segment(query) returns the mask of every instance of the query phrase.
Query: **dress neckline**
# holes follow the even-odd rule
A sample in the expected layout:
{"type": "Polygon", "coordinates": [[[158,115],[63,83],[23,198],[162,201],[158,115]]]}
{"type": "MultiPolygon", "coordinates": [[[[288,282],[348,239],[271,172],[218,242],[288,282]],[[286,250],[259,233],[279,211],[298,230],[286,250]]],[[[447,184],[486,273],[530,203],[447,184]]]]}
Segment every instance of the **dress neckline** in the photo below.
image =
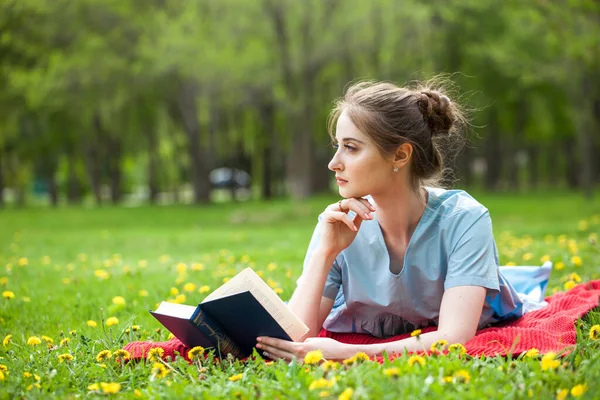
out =
{"type": "Polygon", "coordinates": [[[409,251],[413,246],[415,238],[422,228],[422,226],[429,217],[430,212],[431,214],[432,192],[427,187],[423,187],[427,193],[427,198],[425,208],[410,239],[405,251],[400,272],[396,274],[391,271],[390,266],[391,258],[384,238],[382,229],[376,216],[376,211],[373,215],[373,219],[376,223],[377,229],[377,240],[381,247],[385,255],[386,259],[385,265],[387,266],[386,270],[393,278],[400,278],[406,269],[409,251]]]}

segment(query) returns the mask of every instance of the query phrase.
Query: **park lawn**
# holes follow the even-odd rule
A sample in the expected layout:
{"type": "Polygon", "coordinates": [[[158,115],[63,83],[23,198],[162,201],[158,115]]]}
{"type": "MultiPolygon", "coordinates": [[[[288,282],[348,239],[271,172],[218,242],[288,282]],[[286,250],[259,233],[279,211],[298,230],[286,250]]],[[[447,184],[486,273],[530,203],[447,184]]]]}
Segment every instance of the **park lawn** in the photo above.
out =
{"type": "MultiPolygon", "coordinates": [[[[590,327],[600,323],[600,312],[592,311],[578,325],[578,346],[553,369],[542,370],[541,356],[514,358],[467,358],[454,354],[426,357],[424,365],[408,363],[408,355],[383,363],[363,362],[327,371],[317,365],[228,361],[190,365],[180,359],[161,367],[152,362],[118,363],[114,358],[96,359],[101,350],[115,351],[132,339],[167,340],[168,334],[147,312],[163,300],[197,304],[212,290],[247,266],[254,268],[285,300],[291,296],[318,213],[336,198],[318,197],[302,203],[285,201],[220,204],[202,207],[76,208],[9,210],[0,211],[0,327],[0,398],[31,397],[78,397],[91,394],[136,397],[208,398],[219,397],[383,398],[444,396],[450,398],[554,398],[561,395],[592,397],[600,391],[600,341],[590,339],[590,327]],[[108,328],[106,322],[113,316],[119,321],[108,328]]],[[[491,211],[502,264],[537,265],[550,258],[555,265],[548,292],[562,291],[582,281],[600,278],[600,202],[585,202],[578,195],[541,193],[516,196],[477,196],[491,211]]]]}

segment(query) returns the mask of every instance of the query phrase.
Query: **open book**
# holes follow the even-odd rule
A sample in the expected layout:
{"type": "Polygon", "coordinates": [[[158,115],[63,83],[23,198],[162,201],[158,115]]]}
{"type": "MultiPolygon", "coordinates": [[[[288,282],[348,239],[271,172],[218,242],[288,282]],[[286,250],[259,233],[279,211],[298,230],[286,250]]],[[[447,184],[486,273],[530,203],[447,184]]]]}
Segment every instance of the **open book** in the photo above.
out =
{"type": "Polygon", "coordinates": [[[251,268],[247,268],[210,294],[197,307],[166,302],[162,302],[156,310],[149,312],[183,343],[189,347],[201,346],[205,348],[216,348],[221,355],[231,354],[239,359],[251,355],[258,336],[268,336],[293,341],[300,339],[309,329],[287,306],[278,296],[251,268]]]}

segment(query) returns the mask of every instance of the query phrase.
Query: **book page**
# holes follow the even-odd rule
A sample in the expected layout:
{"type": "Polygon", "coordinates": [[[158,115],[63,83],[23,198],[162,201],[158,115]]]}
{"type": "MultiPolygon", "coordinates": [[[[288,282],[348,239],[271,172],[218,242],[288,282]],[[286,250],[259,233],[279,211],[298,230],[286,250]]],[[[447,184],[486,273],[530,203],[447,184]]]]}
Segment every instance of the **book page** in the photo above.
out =
{"type": "Polygon", "coordinates": [[[241,272],[216,290],[204,299],[203,303],[212,300],[246,291],[249,291],[257,300],[278,323],[294,342],[308,332],[308,327],[296,316],[270,287],[250,268],[247,268],[241,272]]]}
{"type": "Polygon", "coordinates": [[[191,318],[195,311],[197,307],[186,305],[167,302],[163,300],[159,306],[154,313],[178,318],[187,319],[191,318]]]}

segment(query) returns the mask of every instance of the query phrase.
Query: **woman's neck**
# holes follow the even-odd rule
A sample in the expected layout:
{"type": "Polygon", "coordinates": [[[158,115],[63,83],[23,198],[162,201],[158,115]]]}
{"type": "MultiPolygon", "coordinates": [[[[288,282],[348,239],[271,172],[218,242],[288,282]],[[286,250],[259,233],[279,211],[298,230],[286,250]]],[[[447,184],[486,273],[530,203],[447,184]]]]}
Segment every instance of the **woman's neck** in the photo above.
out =
{"type": "Polygon", "coordinates": [[[377,195],[372,196],[376,209],[376,215],[383,232],[386,237],[408,243],[422,216],[427,203],[428,193],[424,188],[419,188],[420,194],[419,197],[415,191],[408,187],[398,189],[377,195]]]}

